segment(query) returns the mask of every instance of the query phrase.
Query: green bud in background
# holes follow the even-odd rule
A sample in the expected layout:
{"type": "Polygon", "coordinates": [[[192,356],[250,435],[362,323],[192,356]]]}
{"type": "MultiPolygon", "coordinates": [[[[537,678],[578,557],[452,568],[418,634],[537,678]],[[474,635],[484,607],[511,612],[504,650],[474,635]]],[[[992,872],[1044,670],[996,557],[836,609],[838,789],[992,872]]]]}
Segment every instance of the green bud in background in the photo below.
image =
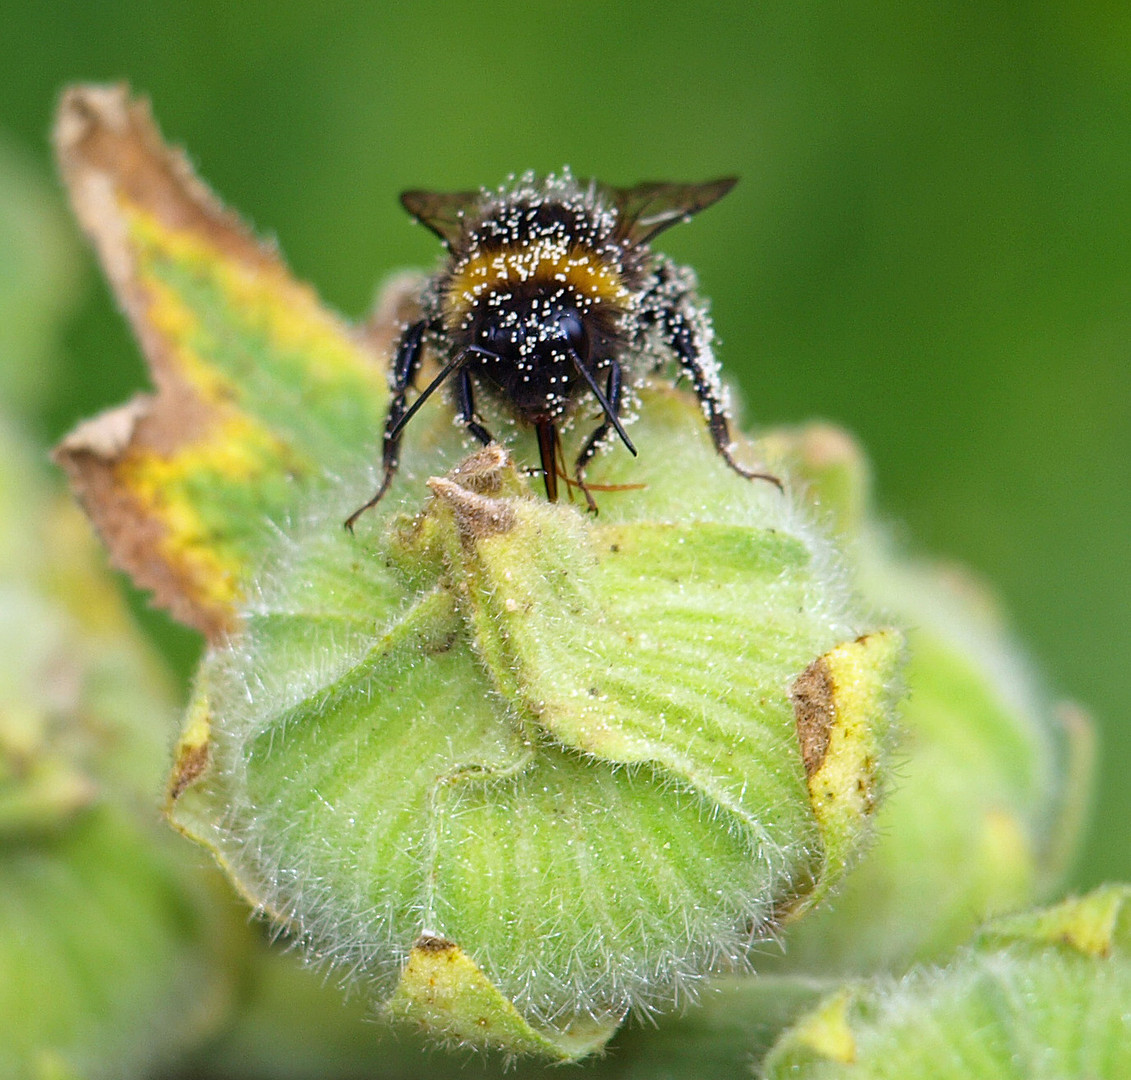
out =
{"type": "Polygon", "coordinates": [[[768,435],[769,457],[808,487],[809,497],[842,542],[857,590],[879,611],[908,630],[907,696],[900,710],[901,731],[891,795],[879,812],[877,844],[829,906],[785,936],[785,956],[765,958],[758,969],[828,975],[900,968],[946,955],[991,914],[1023,908],[1049,896],[1063,877],[1082,832],[1091,788],[1092,743],[1090,722],[1077,708],[1050,700],[998,612],[991,593],[957,567],[910,560],[895,551],[871,508],[869,464],[847,434],[823,424],[768,435]]]}
{"type": "Polygon", "coordinates": [[[153,809],[176,713],[168,678],[133,630],[81,515],[50,486],[42,462],[5,419],[0,424],[0,707],[0,1076],[24,1080],[142,1077],[206,1035],[225,1013],[232,962],[222,951],[234,942],[218,899],[188,848],[161,828],[153,809]]]}
{"type": "Polygon", "coordinates": [[[1079,899],[1068,900],[1048,910],[1005,917],[990,924],[944,968],[920,968],[902,980],[879,979],[837,991],[796,1022],[765,1060],[762,1075],[771,1080],[786,1076],[812,1080],[824,1078],[965,1080],[969,1077],[1023,1077],[1027,1080],[1117,1080],[1131,1074],[1131,1040],[1127,1024],[1131,1006],[1131,931],[1127,886],[1107,886],[1079,899]]]}
{"type": "Polygon", "coordinates": [[[127,1080],[144,1077],[211,1032],[229,1004],[232,936],[213,880],[209,885],[190,849],[162,828],[154,810],[176,717],[175,695],[163,667],[137,635],[87,524],[47,468],[46,455],[10,417],[14,404],[40,393],[51,364],[55,320],[71,298],[68,286],[75,273],[47,185],[0,153],[0,350],[3,354],[0,419],[0,1075],[7,1080],[127,1080]]]}

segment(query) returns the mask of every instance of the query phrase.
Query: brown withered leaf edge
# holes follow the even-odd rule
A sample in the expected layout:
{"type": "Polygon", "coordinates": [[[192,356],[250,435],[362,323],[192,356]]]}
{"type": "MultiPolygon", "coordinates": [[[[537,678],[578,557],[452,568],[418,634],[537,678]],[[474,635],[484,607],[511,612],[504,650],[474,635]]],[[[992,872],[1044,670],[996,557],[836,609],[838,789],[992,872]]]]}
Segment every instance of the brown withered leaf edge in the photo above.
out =
{"type": "Polygon", "coordinates": [[[830,730],[835,720],[834,687],[832,675],[825,657],[819,657],[800,674],[791,687],[790,694],[794,709],[797,732],[807,777],[812,777],[824,760],[830,740],[830,730]]]}
{"type": "Polygon", "coordinates": [[[56,448],[55,459],[66,472],[77,496],[109,550],[113,562],[178,619],[215,640],[232,627],[233,612],[195,599],[177,569],[161,557],[159,545],[164,529],[115,478],[115,465],[134,452],[167,455],[206,430],[212,410],[178,373],[167,341],[149,322],[152,299],[140,281],[119,203],[123,200],[145,209],[169,228],[190,230],[213,245],[224,257],[249,269],[279,270],[282,262],[275,248],[259,242],[195,177],[185,155],[163,143],[146,101],[131,99],[126,85],[71,87],[61,97],[54,137],[57,158],[78,220],[96,248],[100,262],[142,348],[156,388],[156,394],[143,395],[80,426],[56,448]]]}
{"type": "Polygon", "coordinates": [[[212,761],[212,750],[210,740],[189,747],[177,753],[167,787],[167,810],[171,808],[185,791],[209,771],[212,761]]]}

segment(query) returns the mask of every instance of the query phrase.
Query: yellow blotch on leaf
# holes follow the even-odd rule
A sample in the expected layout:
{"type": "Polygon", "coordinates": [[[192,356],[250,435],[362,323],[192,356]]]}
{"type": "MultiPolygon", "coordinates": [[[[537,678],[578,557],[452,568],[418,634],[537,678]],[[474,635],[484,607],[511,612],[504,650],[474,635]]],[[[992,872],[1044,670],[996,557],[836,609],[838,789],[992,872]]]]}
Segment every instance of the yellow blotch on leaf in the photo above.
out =
{"type": "Polygon", "coordinates": [[[157,545],[164,559],[179,570],[197,600],[218,608],[232,608],[238,598],[238,581],[244,566],[229,544],[234,531],[247,522],[206,520],[200,511],[200,501],[192,489],[206,483],[224,483],[253,490],[255,480],[283,475],[288,456],[286,448],[264,427],[242,414],[232,412],[208,431],[204,437],[182,446],[168,457],[152,452],[133,453],[118,465],[120,482],[146,507],[148,515],[165,528],[157,545]]]}
{"type": "Polygon", "coordinates": [[[399,986],[385,1008],[392,1018],[419,1024],[426,1030],[461,1045],[500,1048],[511,1054],[535,1054],[565,1061],[581,1058],[604,1045],[620,1024],[621,1016],[576,1024],[568,1030],[541,1031],[530,1025],[458,944],[441,938],[423,936],[417,940],[403,969],[399,986]]]}
{"type": "Polygon", "coordinates": [[[822,705],[823,749],[818,758],[807,764],[808,782],[814,813],[823,825],[831,825],[834,819],[858,819],[872,813],[877,799],[877,741],[875,719],[881,712],[880,704],[885,696],[899,645],[899,636],[889,632],[881,632],[839,645],[821,657],[809,670],[820,667],[826,695],[822,705]]]}
{"type": "Polygon", "coordinates": [[[1126,926],[1124,913],[1131,891],[1124,885],[1105,885],[1082,897],[1072,897],[1050,908],[996,919],[985,928],[981,936],[993,940],[1028,941],[1038,945],[1061,944],[1086,955],[1101,958],[1109,956],[1116,947],[1121,925],[1126,926]]]}
{"type": "Polygon", "coordinates": [[[852,1000],[852,991],[844,990],[828,999],[806,1016],[793,1029],[788,1037],[792,1046],[805,1048],[823,1058],[845,1065],[853,1064],[856,1057],[856,1043],[848,1019],[848,1010],[852,1000]]]}

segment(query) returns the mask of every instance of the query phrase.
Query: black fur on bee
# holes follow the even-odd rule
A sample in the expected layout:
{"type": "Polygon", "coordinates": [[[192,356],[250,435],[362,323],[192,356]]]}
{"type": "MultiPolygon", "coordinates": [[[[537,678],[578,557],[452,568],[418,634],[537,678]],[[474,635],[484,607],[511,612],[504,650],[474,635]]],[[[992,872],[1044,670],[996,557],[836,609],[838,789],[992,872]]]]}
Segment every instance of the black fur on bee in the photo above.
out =
{"type": "Polygon", "coordinates": [[[576,181],[568,171],[539,180],[530,172],[498,190],[443,194],[424,191],[403,192],[400,200],[409,213],[438,236],[448,251],[443,264],[421,295],[422,317],[402,331],[389,375],[392,398],[384,430],[382,483],[374,496],[346,521],[347,528],[386,494],[398,468],[401,437],[406,424],[437,388],[449,383],[458,420],[484,446],[493,440],[476,409],[476,394],[492,396],[518,421],[536,432],[547,497],[557,501],[561,431],[586,395],[597,401],[602,419],[582,445],[574,464],[574,480],[594,512],[597,507],[584,481],[584,468],[613,433],[635,457],[636,451],[620,416],[642,377],[673,357],[692,383],[718,454],[741,476],[778,482],[775,477],[746,470],[733,458],[723,387],[712,349],[713,330],[704,305],[695,295],[695,274],[648,247],[654,236],[716,202],[735,185],[735,177],[698,184],[648,183],[625,189],[576,181]],[[407,400],[427,349],[436,355],[442,368],[409,407],[407,400]]]}

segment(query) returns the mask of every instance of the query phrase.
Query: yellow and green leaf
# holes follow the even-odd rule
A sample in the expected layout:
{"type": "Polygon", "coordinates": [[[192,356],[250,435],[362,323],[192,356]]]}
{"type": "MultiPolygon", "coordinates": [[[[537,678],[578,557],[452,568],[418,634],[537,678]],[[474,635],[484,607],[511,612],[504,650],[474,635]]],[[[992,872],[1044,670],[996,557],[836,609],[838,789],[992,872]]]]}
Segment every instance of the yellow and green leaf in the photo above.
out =
{"type": "Polygon", "coordinates": [[[311,289],[294,281],[274,249],[258,241],[195,180],[182,157],[162,143],[144,103],[130,100],[124,87],[77,87],[64,95],[57,132],[58,151],[78,216],[94,241],[108,276],[145,352],[157,392],[79,427],[56,453],[117,562],[179,618],[214,638],[232,627],[267,521],[284,517],[298,492],[319,481],[376,438],[387,398],[382,362],[342,322],[324,309],[311,289]]]}

